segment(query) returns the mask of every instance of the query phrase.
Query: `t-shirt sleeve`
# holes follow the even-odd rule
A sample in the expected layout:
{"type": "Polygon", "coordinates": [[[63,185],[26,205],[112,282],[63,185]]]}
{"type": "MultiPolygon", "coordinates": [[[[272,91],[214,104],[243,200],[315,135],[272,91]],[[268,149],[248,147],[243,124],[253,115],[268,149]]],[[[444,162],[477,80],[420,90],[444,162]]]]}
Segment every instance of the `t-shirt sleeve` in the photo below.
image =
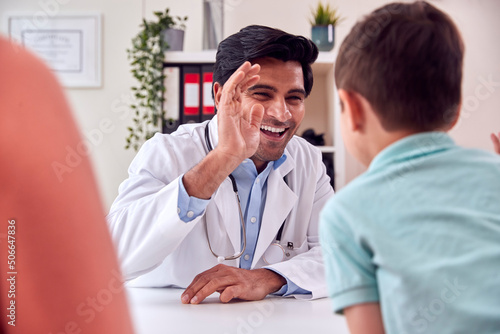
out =
{"type": "MultiPolygon", "coordinates": [[[[344,308],[357,304],[379,301],[376,277],[376,267],[372,260],[372,255],[368,248],[350,227],[348,219],[350,217],[348,210],[333,199],[326,204],[321,213],[320,238],[325,266],[326,277],[328,285],[329,296],[332,300],[333,310],[338,313],[342,313],[344,308]]],[[[351,224],[360,224],[361,222],[350,221],[351,224]]]]}

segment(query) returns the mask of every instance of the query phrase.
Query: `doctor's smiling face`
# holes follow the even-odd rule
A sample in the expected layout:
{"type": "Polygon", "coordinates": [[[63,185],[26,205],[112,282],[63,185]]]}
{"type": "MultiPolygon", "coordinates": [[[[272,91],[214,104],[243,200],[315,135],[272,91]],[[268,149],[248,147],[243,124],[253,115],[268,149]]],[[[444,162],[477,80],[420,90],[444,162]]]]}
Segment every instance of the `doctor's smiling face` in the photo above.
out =
{"type": "Polygon", "coordinates": [[[304,87],[303,71],[300,63],[296,61],[284,61],[268,57],[253,61],[261,66],[259,73],[260,79],[256,84],[250,87],[242,94],[241,101],[243,109],[249,110],[253,104],[259,103],[265,108],[260,130],[260,143],[255,154],[251,158],[259,171],[265,168],[268,162],[279,159],[282,155],[287,144],[296,132],[304,116],[305,110],[304,102],[306,95],[304,87]]]}
{"type": "MultiPolygon", "coordinates": [[[[313,84],[312,66],[318,55],[318,49],[312,41],[304,37],[287,33],[281,30],[263,26],[251,25],[228,37],[219,43],[213,74],[213,92],[217,111],[223,89],[227,82],[225,97],[232,97],[232,107],[237,106],[238,111],[231,116],[240,115],[247,122],[253,119],[259,121],[262,114],[260,132],[254,126],[251,130],[239,127],[240,131],[234,141],[240,144],[243,140],[251,149],[245,151],[245,156],[250,156],[259,172],[264,169],[269,161],[275,161],[281,157],[287,144],[296,132],[304,116],[305,110],[304,100],[310,94],[313,84]],[[255,64],[257,71],[247,72],[253,79],[241,77],[242,72],[237,76],[233,76],[246,61],[255,64]]],[[[224,118],[226,125],[229,118],[224,118]]],[[[224,103],[230,101],[224,98],[224,103]]],[[[238,120],[234,124],[241,124],[238,120]]]]}

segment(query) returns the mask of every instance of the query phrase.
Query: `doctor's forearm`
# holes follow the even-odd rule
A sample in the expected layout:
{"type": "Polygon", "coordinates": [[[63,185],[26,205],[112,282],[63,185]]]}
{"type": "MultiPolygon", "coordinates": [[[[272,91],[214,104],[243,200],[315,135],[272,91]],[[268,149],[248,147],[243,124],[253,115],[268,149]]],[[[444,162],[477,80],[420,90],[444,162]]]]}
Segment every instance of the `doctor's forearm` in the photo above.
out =
{"type": "Polygon", "coordinates": [[[182,181],[189,196],[193,196],[202,199],[209,199],[227,177],[242,161],[235,161],[234,158],[225,156],[214,149],[201,161],[191,169],[185,173],[182,181]]]}

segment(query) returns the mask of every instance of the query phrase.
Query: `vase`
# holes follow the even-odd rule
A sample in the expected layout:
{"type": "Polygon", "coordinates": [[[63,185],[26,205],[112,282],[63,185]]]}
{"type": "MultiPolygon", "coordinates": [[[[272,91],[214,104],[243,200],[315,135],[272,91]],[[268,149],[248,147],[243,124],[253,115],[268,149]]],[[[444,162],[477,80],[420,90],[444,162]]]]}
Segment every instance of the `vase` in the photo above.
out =
{"type": "Polygon", "coordinates": [[[184,34],[184,30],[171,28],[172,29],[167,29],[162,32],[162,37],[163,39],[168,45],[167,51],[183,51],[184,34]]]}
{"type": "Polygon", "coordinates": [[[312,26],[311,32],[312,40],[317,46],[319,51],[328,51],[332,50],[334,46],[335,36],[335,26],[331,25],[317,26],[312,26]]]}
{"type": "Polygon", "coordinates": [[[203,0],[203,50],[216,50],[223,37],[224,8],[223,0],[203,0]]]}

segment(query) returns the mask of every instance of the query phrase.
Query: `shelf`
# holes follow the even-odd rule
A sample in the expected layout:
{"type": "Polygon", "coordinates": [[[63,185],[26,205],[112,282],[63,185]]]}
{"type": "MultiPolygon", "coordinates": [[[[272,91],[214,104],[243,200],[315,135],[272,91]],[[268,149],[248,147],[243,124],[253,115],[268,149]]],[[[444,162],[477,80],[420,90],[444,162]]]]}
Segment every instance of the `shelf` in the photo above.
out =
{"type": "Polygon", "coordinates": [[[315,74],[315,75],[324,74],[329,73],[327,72],[333,71],[333,68],[336,56],[336,53],[332,52],[319,52],[318,57],[315,63],[313,63],[312,68],[315,74]]]}
{"type": "Polygon", "coordinates": [[[335,150],[335,146],[317,146],[323,154],[324,153],[335,153],[336,149],[335,150]]]}
{"type": "Polygon", "coordinates": [[[204,51],[194,52],[170,51],[165,52],[165,63],[215,63],[216,50],[208,50],[204,51]]]}
{"type": "MultiPolygon", "coordinates": [[[[216,50],[207,50],[205,51],[192,52],[174,51],[169,51],[165,52],[165,63],[214,63],[216,56],[216,50]]],[[[316,62],[311,66],[315,72],[324,73],[328,72],[332,67],[334,63],[335,59],[335,52],[319,52],[316,62]]]]}

